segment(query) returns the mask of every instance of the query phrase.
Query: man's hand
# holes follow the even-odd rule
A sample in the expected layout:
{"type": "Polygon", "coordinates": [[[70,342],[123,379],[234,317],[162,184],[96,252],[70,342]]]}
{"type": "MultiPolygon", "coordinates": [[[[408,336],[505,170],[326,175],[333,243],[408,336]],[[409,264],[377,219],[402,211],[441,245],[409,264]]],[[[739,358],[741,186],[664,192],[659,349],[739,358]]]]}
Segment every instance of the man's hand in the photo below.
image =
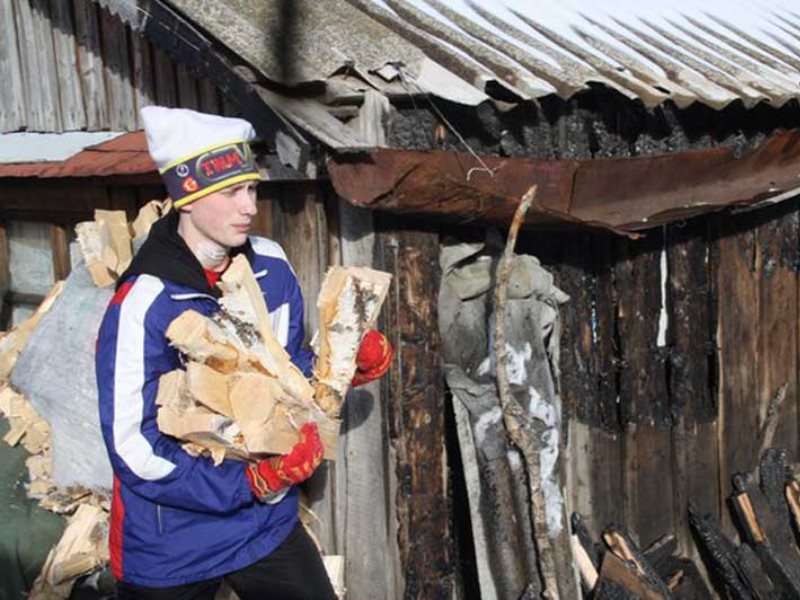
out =
{"type": "Polygon", "coordinates": [[[357,370],[352,380],[353,387],[367,383],[384,375],[390,366],[394,352],[392,346],[384,335],[375,330],[369,330],[363,338],[356,357],[357,370]]]}
{"type": "Polygon", "coordinates": [[[268,458],[249,465],[246,471],[252,491],[257,498],[261,499],[286,487],[300,483],[310,478],[322,461],[323,449],[316,423],[311,422],[302,426],[300,430],[300,439],[287,454],[268,458]]]}

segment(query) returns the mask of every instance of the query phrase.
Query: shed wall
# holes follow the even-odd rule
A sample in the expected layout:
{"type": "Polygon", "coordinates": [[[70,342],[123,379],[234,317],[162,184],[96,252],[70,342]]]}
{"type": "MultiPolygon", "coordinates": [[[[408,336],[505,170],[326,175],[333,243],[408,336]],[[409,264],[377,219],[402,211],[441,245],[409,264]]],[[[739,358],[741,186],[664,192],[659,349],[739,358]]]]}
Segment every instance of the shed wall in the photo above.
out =
{"type": "Polygon", "coordinates": [[[133,131],[141,128],[138,109],[151,103],[221,113],[225,107],[219,93],[206,79],[196,77],[141,37],[132,33],[121,21],[91,0],[4,0],[0,5],[0,74],[4,83],[0,88],[0,133],[26,130],[31,132],[94,131],[133,131]]]}
{"type": "Polygon", "coordinates": [[[786,385],[786,397],[781,407],[773,446],[786,450],[791,462],[798,458],[798,202],[794,201],[756,213],[706,217],[652,231],[642,240],[634,241],[596,235],[528,235],[517,249],[535,254],[555,273],[557,283],[572,299],[562,309],[561,393],[569,424],[570,481],[566,484],[573,508],[584,516],[595,535],[612,522],[626,525],[644,547],[666,533],[677,533],[683,552],[695,554],[687,523],[686,506],[690,499],[703,511],[721,518],[729,535],[736,533],[725,502],[732,492],[731,476],[754,469],[759,453],[759,433],[764,424],[770,400],[786,385]]]}

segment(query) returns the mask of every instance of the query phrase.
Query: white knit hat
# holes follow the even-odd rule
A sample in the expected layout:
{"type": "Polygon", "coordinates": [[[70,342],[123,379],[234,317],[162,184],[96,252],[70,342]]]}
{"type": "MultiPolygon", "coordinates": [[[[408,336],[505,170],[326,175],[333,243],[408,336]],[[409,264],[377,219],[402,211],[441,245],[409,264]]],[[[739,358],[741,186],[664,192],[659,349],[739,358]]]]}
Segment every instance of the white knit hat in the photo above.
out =
{"type": "Polygon", "coordinates": [[[149,106],[141,109],[140,113],[143,121],[150,155],[156,164],[176,208],[231,185],[248,180],[259,180],[260,176],[248,143],[255,138],[254,127],[244,119],[224,117],[183,109],[149,106]]]}

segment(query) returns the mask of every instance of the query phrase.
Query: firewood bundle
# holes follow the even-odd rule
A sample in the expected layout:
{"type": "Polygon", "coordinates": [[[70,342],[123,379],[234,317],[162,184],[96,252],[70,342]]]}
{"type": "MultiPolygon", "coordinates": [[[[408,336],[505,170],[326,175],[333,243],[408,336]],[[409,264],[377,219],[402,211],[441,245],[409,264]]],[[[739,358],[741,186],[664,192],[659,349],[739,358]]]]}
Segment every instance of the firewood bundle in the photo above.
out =
{"type": "Polygon", "coordinates": [[[355,356],[362,337],[375,320],[387,290],[390,276],[368,269],[331,269],[320,292],[321,328],[320,357],[315,370],[316,386],[303,375],[274,335],[263,297],[246,259],[239,255],[222,276],[222,310],[210,317],[188,310],[170,324],[166,337],[189,359],[185,370],[176,370],[161,376],[157,401],[159,405],[158,424],[162,432],[184,441],[187,452],[210,454],[218,464],[225,456],[241,459],[288,452],[299,439],[298,430],[306,422],[318,423],[326,458],[334,459],[339,433],[339,409],[356,368],[355,356]]]}
{"type": "Polygon", "coordinates": [[[573,555],[580,574],[586,596],[598,600],[624,600],[645,599],[650,600],[679,599],[710,600],[712,596],[704,582],[697,567],[692,560],[676,556],[677,540],[674,535],[666,535],[642,551],[627,533],[619,527],[610,526],[602,534],[603,544],[594,543],[580,516],[572,515],[572,541],[573,555]]]}
{"type": "Polygon", "coordinates": [[[95,284],[99,287],[110,287],[129,265],[133,257],[133,241],[146,235],[153,223],[169,210],[169,201],[154,201],[142,207],[134,221],[129,224],[124,211],[95,210],[94,220],[78,223],[76,227],[76,235],[88,269],[95,284]]]}
{"type": "Polygon", "coordinates": [[[743,534],[742,542],[738,545],[723,532],[721,525],[711,516],[701,514],[690,505],[690,523],[696,535],[710,572],[723,585],[726,597],[736,600],[763,598],[800,598],[800,546],[798,542],[800,531],[800,485],[788,467],[786,452],[769,448],[762,456],[759,467],[754,474],[738,474],[733,479],[734,492],[730,499],[730,504],[743,534]]]}

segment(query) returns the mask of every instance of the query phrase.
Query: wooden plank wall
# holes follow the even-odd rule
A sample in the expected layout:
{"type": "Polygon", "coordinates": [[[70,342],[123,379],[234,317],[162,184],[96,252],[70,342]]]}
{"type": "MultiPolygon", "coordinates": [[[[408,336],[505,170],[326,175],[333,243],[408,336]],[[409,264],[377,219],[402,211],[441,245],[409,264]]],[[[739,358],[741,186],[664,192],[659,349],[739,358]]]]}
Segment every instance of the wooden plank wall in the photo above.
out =
{"type": "Polygon", "coordinates": [[[572,299],[562,310],[562,397],[569,420],[568,495],[572,508],[583,515],[595,535],[610,523],[623,523],[644,546],[667,533],[677,533],[683,553],[695,554],[686,517],[686,506],[690,499],[704,511],[721,518],[728,533],[736,534],[726,504],[733,474],[754,468],[758,452],[758,430],[763,426],[769,401],[785,383],[788,387],[773,445],[787,450],[791,461],[798,461],[798,261],[798,203],[790,202],[755,213],[706,217],[647,232],[645,239],[633,241],[598,235],[535,235],[520,245],[538,256],[554,273],[558,284],[572,299]],[[666,329],[659,340],[659,320],[666,318],[666,329]]]}
{"type": "Polygon", "coordinates": [[[179,106],[223,114],[227,109],[216,89],[205,80],[199,80],[182,66],[178,66],[144,39],[92,0],[0,0],[0,105],[0,133],[25,130],[30,132],[95,131],[99,130],[130,131],[140,129],[139,108],[157,102],[166,106],[179,106]]]}
{"type": "MultiPolygon", "coordinates": [[[[609,522],[623,523],[644,546],[666,533],[677,533],[683,552],[694,553],[684,511],[689,500],[722,519],[730,534],[733,530],[725,503],[733,473],[753,468],[757,453],[756,433],[763,424],[768,403],[781,385],[788,384],[775,441],[798,461],[798,370],[800,363],[798,280],[798,204],[788,202],[756,213],[705,217],[653,231],[636,241],[595,234],[523,234],[518,249],[538,256],[572,300],[562,308],[561,390],[571,446],[565,454],[568,500],[597,535],[609,522]]],[[[327,189],[311,183],[262,184],[257,231],[281,241],[301,279],[307,301],[307,331],[316,329],[313,302],[326,267],[332,263],[373,265],[396,275],[379,325],[390,337],[397,351],[390,377],[382,385],[363,390],[348,400],[340,459],[327,467],[307,491],[321,521],[316,530],[326,553],[346,554],[347,587],[358,597],[451,597],[456,572],[451,492],[448,488],[443,379],[440,371],[436,320],[439,238],[436,230],[395,217],[365,214],[340,204],[327,189]]],[[[70,267],[64,251],[68,230],[98,207],[129,210],[163,193],[159,186],[111,186],[6,180],[0,191],[0,288],[3,284],[3,223],[13,218],[51,223],[55,270],[62,274],[70,267]]]]}

